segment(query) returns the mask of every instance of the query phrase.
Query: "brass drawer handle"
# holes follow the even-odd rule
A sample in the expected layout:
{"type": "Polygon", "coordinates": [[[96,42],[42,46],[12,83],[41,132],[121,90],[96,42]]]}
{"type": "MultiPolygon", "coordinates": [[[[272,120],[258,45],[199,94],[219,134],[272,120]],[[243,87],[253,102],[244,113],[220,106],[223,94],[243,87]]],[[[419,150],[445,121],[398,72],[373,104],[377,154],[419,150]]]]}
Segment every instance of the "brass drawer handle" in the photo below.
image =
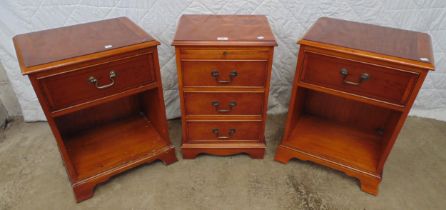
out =
{"type": "Polygon", "coordinates": [[[95,77],[91,76],[88,79],[89,82],[93,84],[94,84],[97,89],[103,89],[113,86],[115,84],[115,80],[114,79],[117,75],[114,71],[110,71],[109,76],[109,77],[111,81],[111,83],[104,85],[100,86],[98,83],[97,79],[95,77]]]}
{"type": "Polygon", "coordinates": [[[216,81],[217,82],[223,84],[231,83],[232,82],[234,78],[238,76],[238,72],[236,70],[232,70],[229,75],[229,80],[220,80],[219,78],[220,74],[218,70],[212,70],[211,75],[216,81]]]}
{"type": "Polygon", "coordinates": [[[215,107],[216,111],[220,113],[226,113],[232,111],[233,107],[237,106],[237,103],[234,101],[229,102],[228,105],[229,109],[219,109],[220,103],[219,101],[213,101],[212,100],[211,105],[215,107]]]}
{"type": "Polygon", "coordinates": [[[221,136],[220,134],[220,130],[218,128],[214,128],[213,130],[212,128],[212,131],[218,139],[229,139],[233,137],[236,132],[236,129],[234,128],[230,128],[228,132],[228,135],[226,136],[221,136]]]}
{"type": "Polygon", "coordinates": [[[370,77],[371,76],[367,73],[363,73],[361,74],[358,82],[351,81],[347,80],[347,77],[349,74],[348,70],[346,68],[342,68],[340,72],[343,78],[343,82],[346,84],[358,86],[359,85],[364,81],[368,80],[370,77]]]}

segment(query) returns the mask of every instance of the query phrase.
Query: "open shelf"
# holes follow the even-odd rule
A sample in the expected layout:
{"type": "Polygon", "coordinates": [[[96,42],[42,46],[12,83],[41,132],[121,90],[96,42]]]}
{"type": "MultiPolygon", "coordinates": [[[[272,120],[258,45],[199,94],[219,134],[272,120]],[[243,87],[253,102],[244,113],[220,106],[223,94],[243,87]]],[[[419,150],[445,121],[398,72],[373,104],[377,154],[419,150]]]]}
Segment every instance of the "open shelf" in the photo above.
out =
{"type": "Polygon", "coordinates": [[[171,147],[167,135],[166,121],[161,121],[162,117],[161,104],[158,100],[158,89],[151,89],[146,91],[102,103],[57,117],[55,121],[64,143],[71,164],[74,170],[74,178],[75,182],[87,179],[91,177],[108,176],[107,174],[113,174],[123,168],[129,168],[144,162],[149,159],[157,157],[171,147]]]}
{"type": "Polygon", "coordinates": [[[72,134],[64,138],[69,155],[77,173],[78,180],[90,177],[102,172],[127,163],[131,161],[150,156],[157,151],[167,146],[167,144],[161,137],[156,130],[144,115],[134,115],[121,120],[115,121],[90,129],[84,130],[76,134],[72,134]]]}
{"type": "Polygon", "coordinates": [[[352,171],[359,171],[375,175],[380,175],[380,161],[383,156],[383,152],[390,138],[392,131],[401,115],[401,112],[341,97],[310,89],[299,87],[296,97],[296,102],[292,108],[293,115],[290,120],[288,130],[284,139],[282,145],[300,152],[308,157],[312,157],[324,160],[324,165],[336,164],[352,171]]]}
{"type": "Polygon", "coordinates": [[[351,167],[364,170],[369,172],[376,173],[378,163],[380,155],[380,147],[382,136],[375,133],[355,128],[349,125],[320,117],[306,114],[300,117],[287,140],[283,144],[310,154],[318,156],[322,158],[339,162],[351,167]]]}

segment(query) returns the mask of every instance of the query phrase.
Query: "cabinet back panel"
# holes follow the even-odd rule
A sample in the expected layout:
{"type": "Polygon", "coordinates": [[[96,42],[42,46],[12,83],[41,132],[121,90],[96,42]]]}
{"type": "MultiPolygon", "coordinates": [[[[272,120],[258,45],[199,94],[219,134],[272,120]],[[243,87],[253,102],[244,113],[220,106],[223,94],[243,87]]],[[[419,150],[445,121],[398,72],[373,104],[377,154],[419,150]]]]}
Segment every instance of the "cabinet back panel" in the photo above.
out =
{"type": "Polygon", "coordinates": [[[355,101],[314,91],[307,90],[305,96],[303,111],[306,113],[344,123],[348,123],[355,127],[371,131],[378,131],[378,129],[384,129],[387,127],[388,121],[393,111],[355,101]]]}
{"type": "Polygon", "coordinates": [[[55,119],[57,125],[63,137],[64,136],[69,135],[85,129],[90,129],[105,123],[123,118],[140,113],[141,112],[140,99],[140,94],[120,99],[107,103],[96,106],[59,117],[55,119]]]}
{"type": "Polygon", "coordinates": [[[164,101],[160,101],[160,98],[162,98],[162,92],[159,92],[158,88],[147,91],[140,94],[141,98],[140,102],[141,110],[146,117],[151,123],[152,125],[164,139],[169,139],[167,122],[165,120],[161,120],[166,118],[165,111],[166,109],[164,105],[164,101]]]}

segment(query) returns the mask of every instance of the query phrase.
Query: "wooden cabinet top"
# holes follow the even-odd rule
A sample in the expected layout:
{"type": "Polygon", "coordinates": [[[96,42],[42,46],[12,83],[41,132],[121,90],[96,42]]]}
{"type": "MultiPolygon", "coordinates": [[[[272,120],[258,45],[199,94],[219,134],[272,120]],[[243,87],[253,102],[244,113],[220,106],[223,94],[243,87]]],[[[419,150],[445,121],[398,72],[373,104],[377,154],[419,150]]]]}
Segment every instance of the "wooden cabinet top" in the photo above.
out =
{"type": "Polygon", "coordinates": [[[330,49],[330,45],[335,50],[362,54],[363,56],[378,57],[398,62],[407,62],[423,68],[434,69],[434,62],[430,36],[425,33],[385,27],[369,24],[359,23],[331,18],[323,17],[316,22],[301,40],[300,44],[326,47],[330,49]]]}
{"type": "Polygon", "coordinates": [[[173,45],[191,45],[240,46],[273,46],[277,45],[266,16],[262,15],[184,15],[180,18],[173,45]]]}
{"type": "Polygon", "coordinates": [[[147,43],[147,45],[155,45],[160,44],[143,30],[126,17],[116,18],[70,26],[17,35],[13,39],[17,55],[23,74],[27,74],[35,72],[49,66],[59,66],[64,63],[79,62],[89,58],[84,57],[95,53],[108,52],[104,54],[111,55],[115,52],[120,50],[124,47],[142,43],[147,43]]]}

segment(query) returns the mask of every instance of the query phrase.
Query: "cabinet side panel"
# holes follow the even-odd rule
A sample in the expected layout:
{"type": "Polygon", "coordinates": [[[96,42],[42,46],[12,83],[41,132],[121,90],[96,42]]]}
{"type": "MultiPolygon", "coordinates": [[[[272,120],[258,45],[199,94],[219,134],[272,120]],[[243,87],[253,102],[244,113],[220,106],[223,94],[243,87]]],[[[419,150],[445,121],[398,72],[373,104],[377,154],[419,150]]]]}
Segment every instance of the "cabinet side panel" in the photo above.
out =
{"type": "Polygon", "coordinates": [[[60,153],[71,182],[73,183],[76,181],[75,178],[77,175],[75,171],[74,167],[70,159],[60,133],[53,118],[52,118],[50,114],[49,107],[41,90],[42,87],[40,87],[39,83],[34,75],[30,74],[31,75],[28,75],[34,90],[40,103],[46,117],[48,121],[48,123],[55,138],[60,153]]]}
{"type": "Polygon", "coordinates": [[[382,154],[378,165],[378,170],[381,174],[382,173],[384,166],[385,162],[387,159],[399,134],[400,131],[403,126],[417,95],[427,75],[428,70],[426,68],[420,75],[412,93],[410,96],[404,111],[403,112],[399,117],[398,120],[394,119],[397,122],[391,135],[383,148],[382,154]]]}
{"type": "Polygon", "coordinates": [[[152,122],[152,124],[161,136],[170,144],[170,140],[168,132],[168,128],[166,114],[166,110],[165,106],[164,101],[161,76],[160,73],[160,69],[158,57],[158,52],[156,47],[153,47],[153,52],[152,56],[153,64],[151,71],[155,73],[155,78],[158,87],[155,89],[147,91],[142,94],[142,106],[144,113],[148,119],[152,122]]]}
{"type": "Polygon", "coordinates": [[[181,58],[181,47],[175,47],[176,59],[177,72],[178,80],[178,85],[180,100],[181,117],[182,127],[182,143],[186,143],[184,142],[187,141],[187,129],[185,129],[187,125],[186,123],[184,98],[183,93],[183,72],[181,58]]]}
{"type": "Polygon", "coordinates": [[[303,61],[304,54],[304,50],[305,46],[301,46],[298,56],[297,64],[294,79],[292,84],[293,86],[291,94],[289,103],[288,110],[287,120],[286,120],[284,133],[283,140],[286,140],[295,126],[299,116],[302,108],[302,104],[304,100],[304,90],[298,87],[298,83],[300,76],[301,73],[304,66],[303,61]]]}

